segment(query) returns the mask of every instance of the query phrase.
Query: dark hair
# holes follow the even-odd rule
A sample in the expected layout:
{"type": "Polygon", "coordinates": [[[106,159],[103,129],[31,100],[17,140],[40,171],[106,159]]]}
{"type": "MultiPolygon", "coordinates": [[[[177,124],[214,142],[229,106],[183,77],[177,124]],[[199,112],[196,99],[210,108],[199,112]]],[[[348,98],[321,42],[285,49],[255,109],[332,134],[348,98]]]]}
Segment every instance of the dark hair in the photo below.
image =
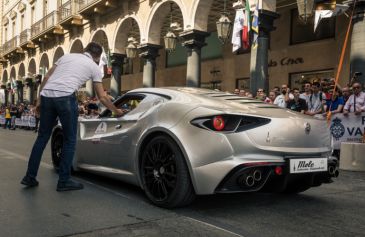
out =
{"type": "Polygon", "coordinates": [[[293,91],[296,90],[300,92],[301,91],[297,88],[294,88],[293,91]]]}
{"type": "Polygon", "coordinates": [[[314,81],[312,85],[316,86],[316,87],[320,88],[321,84],[317,81],[315,81],[315,83],[314,81]]]}
{"type": "Polygon", "coordinates": [[[96,57],[96,58],[101,56],[103,50],[100,44],[99,44],[95,42],[90,42],[86,47],[84,50],[84,52],[90,53],[92,57],[96,57]]]}

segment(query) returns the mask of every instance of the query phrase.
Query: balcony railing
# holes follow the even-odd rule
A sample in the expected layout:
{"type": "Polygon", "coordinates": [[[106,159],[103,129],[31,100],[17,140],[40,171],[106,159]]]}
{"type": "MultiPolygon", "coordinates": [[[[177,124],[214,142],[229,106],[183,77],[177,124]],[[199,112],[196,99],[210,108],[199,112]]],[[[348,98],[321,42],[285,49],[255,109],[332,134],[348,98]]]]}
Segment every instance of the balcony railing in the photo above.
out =
{"type": "Polygon", "coordinates": [[[41,34],[55,26],[58,21],[58,15],[57,11],[53,11],[53,12],[49,14],[31,26],[31,38],[33,38],[41,34]]]}
{"type": "Polygon", "coordinates": [[[17,48],[19,36],[15,36],[15,37],[8,41],[4,43],[3,48],[3,50],[4,54],[8,53],[13,50],[17,48]]]}
{"type": "Polygon", "coordinates": [[[27,30],[23,30],[20,34],[20,37],[19,44],[22,45],[28,42],[30,39],[31,33],[30,35],[31,30],[29,29],[25,29],[27,30]]]}
{"type": "Polygon", "coordinates": [[[80,8],[80,0],[70,0],[68,1],[59,7],[58,11],[59,13],[59,19],[58,19],[60,22],[68,18],[73,15],[76,15],[78,12],[80,8]]]}
{"type": "Polygon", "coordinates": [[[82,10],[86,8],[91,5],[94,5],[92,4],[102,1],[100,0],[79,0],[80,10],[82,10]]]}

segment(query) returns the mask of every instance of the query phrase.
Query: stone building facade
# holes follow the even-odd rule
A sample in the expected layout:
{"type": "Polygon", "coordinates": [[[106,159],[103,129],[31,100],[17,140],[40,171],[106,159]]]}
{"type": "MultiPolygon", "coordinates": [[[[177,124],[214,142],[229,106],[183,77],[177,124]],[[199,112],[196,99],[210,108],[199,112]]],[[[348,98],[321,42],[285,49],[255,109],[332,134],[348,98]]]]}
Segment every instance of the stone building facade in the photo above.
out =
{"type": "MultiPolygon", "coordinates": [[[[1,26],[1,62],[0,85],[6,92],[7,102],[34,101],[41,78],[62,55],[69,53],[79,53],[91,41],[99,42],[103,46],[106,56],[109,70],[105,70],[104,86],[116,96],[125,91],[144,86],[196,86],[231,91],[235,88],[250,88],[250,83],[254,82],[250,68],[252,55],[248,49],[233,53],[231,43],[221,44],[217,36],[216,25],[225,2],[230,20],[234,21],[235,11],[232,7],[234,0],[149,0],[145,1],[135,0],[59,0],[55,1],[45,0],[3,0],[1,5],[2,9],[1,26]],[[169,52],[164,49],[164,37],[172,24],[175,28],[171,28],[178,37],[178,44],[175,51],[169,52]],[[131,44],[138,48],[138,58],[127,58],[126,49],[131,44]],[[15,85],[17,93],[9,92],[15,85]]],[[[330,78],[335,76],[349,19],[344,15],[323,21],[315,34],[313,30],[313,19],[305,24],[298,19],[296,0],[267,0],[273,8],[268,10],[278,13],[280,18],[273,20],[274,26],[269,35],[268,54],[267,89],[284,83],[299,88],[304,81],[322,78],[330,78]]],[[[350,39],[339,84],[346,84],[354,71],[350,59],[351,49],[353,53],[358,50],[352,48],[350,39]]],[[[92,96],[92,84],[87,84],[82,90],[92,96]]],[[[360,42],[360,60],[357,65],[361,64],[364,43],[360,42]]],[[[359,17],[354,24],[363,24],[359,17]]],[[[363,10],[356,12],[363,16],[363,10]]],[[[358,34],[364,34],[364,28],[358,34]]]]}

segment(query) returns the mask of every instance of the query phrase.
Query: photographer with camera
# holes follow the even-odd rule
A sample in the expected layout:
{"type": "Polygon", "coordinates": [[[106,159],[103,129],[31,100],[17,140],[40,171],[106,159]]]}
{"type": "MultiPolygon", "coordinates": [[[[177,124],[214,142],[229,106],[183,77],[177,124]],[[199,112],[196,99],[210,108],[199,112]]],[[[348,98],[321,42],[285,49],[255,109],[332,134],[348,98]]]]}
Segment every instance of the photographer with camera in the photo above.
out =
{"type": "Polygon", "coordinates": [[[287,105],[288,101],[294,99],[294,95],[290,93],[290,90],[286,84],[283,84],[281,88],[281,94],[277,96],[274,102],[274,104],[282,108],[287,108],[287,105]]]}

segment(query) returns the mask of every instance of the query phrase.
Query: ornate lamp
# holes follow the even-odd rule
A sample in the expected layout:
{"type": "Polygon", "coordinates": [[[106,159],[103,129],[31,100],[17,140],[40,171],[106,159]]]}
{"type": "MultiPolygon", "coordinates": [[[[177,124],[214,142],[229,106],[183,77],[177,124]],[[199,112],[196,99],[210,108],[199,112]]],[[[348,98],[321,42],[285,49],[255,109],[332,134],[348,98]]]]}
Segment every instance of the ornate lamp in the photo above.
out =
{"type": "Polygon", "coordinates": [[[171,3],[170,8],[170,26],[168,31],[166,35],[164,36],[165,50],[169,52],[170,53],[176,49],[177,39],[177,37],[173,31],[174,24],[172,21],[172,11],[173,3],[171,3]]]}
{"type": "Polygon", "coordinates": [[[308,19],[309,18],[313,15],[314,1],[315,0],[297,0],[298,11],[300,19],[302,19],[306,24],[308,19]]]}
{"type": "Polygon", "coordinates": [[[228,13],[226,9],[226,0],[224,0],[224,8],[222,13],[221,14],[220,18],[216,23],[218,37],[220,41],[224,44],[226,43],[230,36],[232,28],[232,23],[228,17],[228,13]]]}
{"type": "Polygon", "coordinates": [[[126,48],[126,54],[127,58],[135,58],[137,55],[138,51],[136,39],[133,37],[129,37],[128,40],[128,46],[126,48]]]}

